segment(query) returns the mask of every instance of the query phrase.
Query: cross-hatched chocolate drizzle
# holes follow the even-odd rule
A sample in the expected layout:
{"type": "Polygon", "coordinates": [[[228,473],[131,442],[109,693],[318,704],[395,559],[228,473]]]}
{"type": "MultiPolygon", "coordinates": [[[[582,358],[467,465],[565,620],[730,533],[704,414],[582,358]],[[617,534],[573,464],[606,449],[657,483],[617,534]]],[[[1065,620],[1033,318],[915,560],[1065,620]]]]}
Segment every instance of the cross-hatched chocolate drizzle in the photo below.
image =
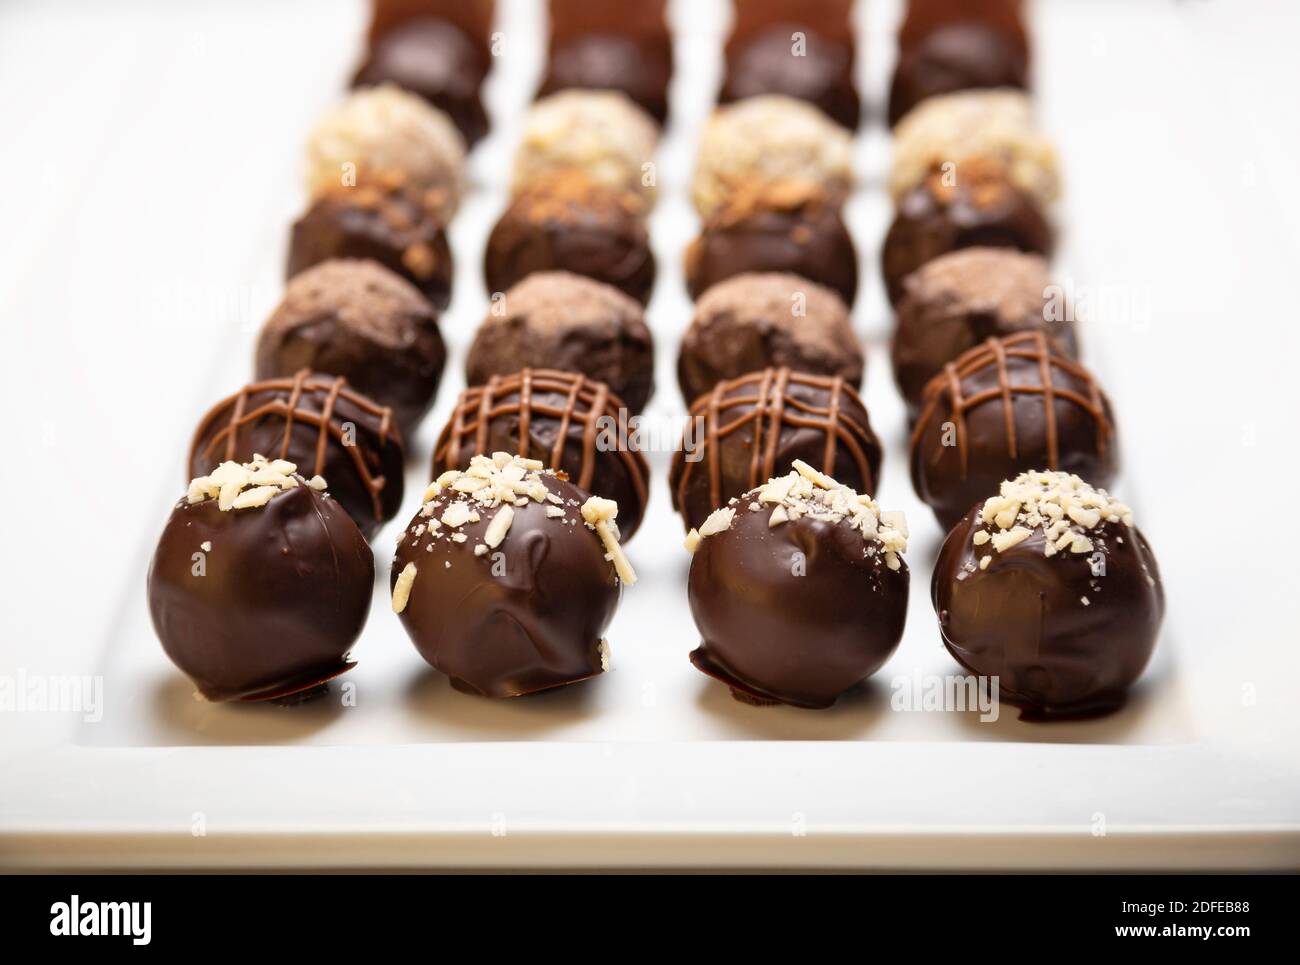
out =
{"type": "Polygon", "coordinates": [[[346,450],[371,497],[375,518],[382,521],[383,517],[380,495],[386,485],[386,477],[372,474],[358,445],[345,443],[343,423],[335,423],[335,410],[339,399],[378,419],[378,443],[383,446],[394,432],[392,411],[349,389],[344,378],[317,375],[304,368],[291,378],[272,379],[250,385],[214,406],[202,420],[195,434],[191,449],[191,462],[210,426],[228,409],[229,415],[226,424],[213,434],[200,453],[206,461],[223,448],[222,461],[237,461],[239,430],[269,416],[279,416],[283,421],[283,433],[277,457],[287,459],[293,426],[296,421],[318,429],[314,465],[309,473],[300,466],[299,471],[305,476],[324,475],[328,447],[333,440],[346,450]],[[318,412],[303,406],[303,399],[313,396],[318,402],[318,412]],[[250,410],[251,399],[266,393],[270,398],[250,410]]]}
{"type": "Polygon", "coordinates": [[[1087,370],[1073,360],[1053,352],[1042,331],[1030,331],[1000,338],[992,338],[949,363],[927,386],[924,405],[913,430],[912,443],[915,447],[940,403],[947,398],[956,430],[957,445],[963,478],[968,471],[969,437],[967,415],[973,408],[999,398],[1003,409],[1009,457],[1019,458],[1013,399],[1018,395],[1042,397],[1048,450],[1048,470],[1058,469],[1060,451],[1056,407],[1056,400],[1068,401],[1088,412],[1096,424],[1099,454],[1104,455],[1113,432],[1100,388],[1087,370]],[[1038,366],[1041,384],[1011,384],[1008,362],[1016,359],[1034,362],[1038,366]],[[989,367],[996,366],[997,386],[966,396],[963,392],[963,380],[989,367]],[[1084,388],[1085,394],[1053,380],[1057,370],[1084,388]]]}
{"type": "MultiPolygon", "coordinates": [[[[463,392],[435,455],[435,464],[457,468],[475,454],[487,454],[491,425],[497,418],[518,415],[518,455],[533,459],[530,431],[533,420],[539,416],[559,420],[551,450],[539,456],[548,468],[560,469],[571,425],[578,424],[582,427],[582,462],[574,483],[588,492],[593,479],[601,417],[617,420],[625,404],[604,384],[576,374],[557,370],[526,368],[515,374],[492,376],[485,385],[472,387],[463,392]],[[536,397],[547,394],[564,395],[562,406],[536,397]]],[[[647,496],[647,469],[642,454],[622,445],[617,449],[642,504],[647,496]]]]}
{"type": "MultiPolygon", "coordinates": [[[[747,490],[758,486],[776,474],[777,447],[784,427],[818,429],[825,435],[821,471],[833,475],[839,445],[843,444],[856,463],[859,473],[870,491],[876,487],[866,450],[872,445],[870,430],[841,405],[847,399],[862,406],[856,391],[842,378],[799,373],[783,367],[766,369],[717,384],[711,393],[691,406],[691,418],[704,418],[705,435],[703,442],[709,474],[711,506],[723,506],[720,447],[722,440],[752,424],[753,434],[747,490]],[[820,406],[790,393],[790,386],[806,386],[825,391],[827,403],[820,406]],[[752,392],[737,391],[752,387],[752,392]]],[[[694,462],[684,461],[676,495],[678,505],[684,504],[694,462]]]]}

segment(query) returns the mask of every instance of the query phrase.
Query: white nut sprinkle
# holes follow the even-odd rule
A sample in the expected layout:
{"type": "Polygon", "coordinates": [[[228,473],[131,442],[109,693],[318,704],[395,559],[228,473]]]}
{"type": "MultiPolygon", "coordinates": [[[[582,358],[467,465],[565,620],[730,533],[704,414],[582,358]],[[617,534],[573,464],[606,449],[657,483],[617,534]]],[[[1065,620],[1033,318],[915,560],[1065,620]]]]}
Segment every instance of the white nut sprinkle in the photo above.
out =
{"type": "Polygon", "coordinates": [[[392,607],[394,612],[399,614],[404,611],[408,603],[411,589],[417,573],[417,569],[414,563],[408,562],[399,575],[394,585],[392,596],[392,607]]]}

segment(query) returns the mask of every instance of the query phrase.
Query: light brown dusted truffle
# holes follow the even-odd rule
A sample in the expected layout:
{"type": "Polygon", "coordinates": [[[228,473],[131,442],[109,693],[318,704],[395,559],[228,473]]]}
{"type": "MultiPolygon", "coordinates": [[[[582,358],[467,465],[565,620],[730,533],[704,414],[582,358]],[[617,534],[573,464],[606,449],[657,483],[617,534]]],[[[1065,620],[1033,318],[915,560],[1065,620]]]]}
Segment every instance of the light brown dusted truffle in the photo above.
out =
{"type": "Polygon", "coordinates": [[[653,342],[640,305],[615,287],[567,272],[533,272],[494,301],[470,348],[466,363],[467,384],[481,385],[494,375],[508,375],[526,368],[555,369],[580,373],[607,386],[624,401],[632,414],[641,412],[653,392],[653,342]]]}
{"type": "Polygon", "coordinates": [[[832,203],[841,205],[853,186],[851,135],[812,105],[785,95],[754,96],[717,109],[704,129],[692,189],[692,200],[697,210],[705,219],[730,202],[733,195],[751,182],[799,180],[820,185],[832,203]]]}
{"type": "Polygon", "coordinates": [[[712,286],[697,301],[693,320],[683,338],[678,363],[678,375],[682,393],[689,405],[720,382],[768,367],[784,367],[815,375],[841,376],[855,388],[861,385],[864,355],[851,327],[847,308],[836,293],[797,275],[785,273],[742,273],[712,286]]]}

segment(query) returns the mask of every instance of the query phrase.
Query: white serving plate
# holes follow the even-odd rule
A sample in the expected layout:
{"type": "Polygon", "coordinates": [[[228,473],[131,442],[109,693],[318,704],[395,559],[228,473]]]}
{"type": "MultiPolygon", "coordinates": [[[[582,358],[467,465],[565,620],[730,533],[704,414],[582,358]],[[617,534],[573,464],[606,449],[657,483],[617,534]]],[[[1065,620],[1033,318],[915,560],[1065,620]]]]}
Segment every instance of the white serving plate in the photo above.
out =
{"type": "MultiPolygon", "coordinates": [[[[1099,307],[1083,324],[1084,355],[1115,401],[1127,463],[1116,492],[1134,504],[1165,574],[1170,610],[1157,656],[1125,709],[1103,720],[1045,725],[952,712],[902,712],[891,707],[894,681],[958,671],[940,644],[927,589],[941,534],[907,483],[904,417],[887,365],[888,314],[875,267],[890,211],[883,187],[889,138],[876,122],[857,139],[862,187],[848,211],[865,270],[855,323],[868,343],[867,403],[886,450],[881,504],[905,510],[912,525],[912,595],[905,641],[868,687],[824,712],[743,706],[686,662],[697,641],[684,596],[688,560],[666,487],[668,452],[653,453],[650,515],[628,551],[640,575],[611,628],[612,672],[593,681],[525,700],[487,702],[457,693],[419,659],[388,607],[387,572],[396,528],[415,511],[433,440],[462,384],[463,353],[486,306],[479,270],[484,239],[503,202],[510,156],[541,61],[537,2],[503,1],[504,52],[488,85],[495,129],[471,161],[475,187],[451,232],[459,277],[443,327],[452,355],[437,407],[413,443],[404,513],[374,541],[380,577],[370,623],[355,650],[355,706],[343,706],[341,688],[302,708],[205,705],[160,653],[142,591],[147,558],[181,482],[188,431],[211,402],[247,381],[254,331],[278,298],[286,228],[301,205],[297,158],[309,122],[340,93],[360,41],[365,12],[356,1],[190,9],[141,0],[108,9],[10,4],[0,11],[0,76],[12,163],[32,176],[11,184],[0,295],[9,343],[1,384],[15,439],[1,486],[9,512],[0,677],[102,676],[103,715],[0,712],[0,867],[771,866],[908,868],[1289,867],[1300,865],[1300,773],[1292,487],[1295,328],[1284,292],[1300,255],[1293,159],[1300,141],[1281,100],[1298,78],[1284,38],[1298,17],[1259,2],[1247,17],[1211,4],[1039,3],[1035,29],[1039,109],[1061,146],[1067,181],[1057,271],[1099,307]]],[[[722,6],[693,0],[673,4],[678,46],[672,120],[658,158],[662,200],[651,225],[661,276],[649,317],[658,341],[658,392],[650,410],[667,421],[682,414],[674,373],[677,341],[690,316],[679,260],[696,227],[684,190],[719,69],[722,6]]],[[[897,3],[863,4],[863,88],[877,105],[889,76],[897,3]]]]}

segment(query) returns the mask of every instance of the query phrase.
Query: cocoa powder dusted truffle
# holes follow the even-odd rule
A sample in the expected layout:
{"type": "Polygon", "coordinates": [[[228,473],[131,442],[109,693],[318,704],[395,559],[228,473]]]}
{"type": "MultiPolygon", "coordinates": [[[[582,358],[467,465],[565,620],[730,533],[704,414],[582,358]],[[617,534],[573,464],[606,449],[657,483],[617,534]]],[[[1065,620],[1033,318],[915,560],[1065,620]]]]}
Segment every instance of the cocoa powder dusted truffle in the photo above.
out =
{"type": "Polygon", "coordinates": [[[968,247],[1007,248],[1049,256],[1054,248],[1054,231],[1033,198],[1009,183],[998,165],[974,160],[952,175],[936,171],[900,198],[895,215],[882,247],[882,270],[889,298],[895,304],[902,295],[904,278],[930,260],[952,251],[968,247]]]}
{"type": "Polygon", "coordinates": [[[485,385],[468,388],[461,394],[450,420],[441,433],[434,452],[433,477],[449,470],[466,468],[472,456],[504,451],[540,459],[586,492],[615,501],[620,508],[619,523],[623,542],[630,540],[640,525],[648,497],[649,467],[636,446],[636,436],[620,437],[619,428],[629,428],[623,401],[606,386],[575,373],[541,369],[526,369],[510,375],[490,377],[485,385]]]}
{"type": "Polygon", "coordinates": [[[832,42],[814,30],[797,22],[772,26],[748,39],[740,39],[727,46],[724,82],[718,100],[724,104],[766,94],[784,95],[812,104],[838,124],[854,131],[860,122],[861,104],[853,81],[854,59],[852,45],[832,42]]]}
{"type": "Polygon", "coordinates": [[[1004,482],[999,492],[975,507],[950,531],[935,566],[931,596],[946,648],[970,673],[998,678],[1001,697],[1036,717],[1076,716],[1102,713],[1117,708],[1153,653],[1165,609],[1165,597],[1154,555],[1126,505],[1070,474],[1035,471],[1004,482]]]}
{"type": "Polygon", "coordinates": [[[429,485],[421,508],[401,535],[391,571],[392,605],[420,654],[458,689],[471,694],[496,697],[516,696],[567,684],[599,674],[608,668],[609,647],[604,637],[625,585],[635,583],[635,575],[618,542],[616,503],[589,495],[537,461],[503,453],[473,457],[464,471],[448,470],[429,485]]]}
{"type": "Polygon", "coordinates": [[[206,476],[224,462],[249,462],[259,453],[295,464],[308,478],[319,476],[329,480],[331,495],[342,505],[368,539],[398,510],[403,495],[403,444],[391,411],[349,388],[345,379],[300,372],[291,377],[252,384],[214,406],[198,424],[191,447],[187,478],[206,476]]]}
{"type": "Polygon", "coordinates": [[[715,509],[770,478],[788,473],[798,459],[866,494],[875,494],[883,452],[858,393],[843,378],[808,375],[783,368],[768,368],[717,385],[693,404],[682,447],[674,455],[670,478],[673,503],[688,529],[700,527],[715,509]]]}
{"type": "Polygon", "coordinates": [[[465,143],[448,116],[419,97],[389,84],[355,91],[316,122],[307,144],[307,185],[312,197],[355,186],[406,190],[435,214],[441,224],[447,224],[458,207],[464,187],[465,143]]]}
{"type": "Polygon", "coordinates": [[[300,475],[295,463],[256,456],[246,463],[224,462],[189,483],[187,495],[176,504],[160,538],[148,572],[148,599],[153,624],[167,656],[193,680],[200,695],[211,701],[300,698],[355,664],[348,654],[366,622],[375,578],[372,552],[354,522],[328,493],[325,479],[300,475]]]}
{"type": "Polygon", "coordinates": [[[595,183],[580,169],[568,169],[538,176],[523,187],[495,225],[486,245],[484,268],[488,292],[503,292],[531,273],[545,271],[569,271],[614,286],[643,305],[649,301],[656,274],[656,264],[643,217],[641,200],[637,195],[595,183]]]}
{"type": "Polygon", "coordinates": [[[692,187],[692,200],[699,214],[706,219],[728,204],[736,193],[755,183],[798,181],[819,185],[832,205],[841,206],[853,186],[851,134],[804,101],[781,95],[765,95],[748,98],[716,109],[703,131],[692,187]]]}
{"type": "Polygon", "coordinates": [[[842,377],[853,388],[861,384],[864,356],[850,325],[848,311],[842,300],[833,292],[796,275],[779,273],[747,273],[734,276],[710,288],[696,303],[694,317],[682,340],[678,363],[678,376],[683,398],[693,403],[720,382],[769,367],[784,367],[810,374],[842,377]]]}
{"type": "Polygon", "coordinates": [[[373,260],[412,283],[440,311],[450,302],[454,265],[446,234],[440,221],[417,200],[403,192],[360,187],[329,192],[318,197],[292,227],[286,278],[291,278],[310,267],[332,259],[373,260]]]}
{"type": "Polygon", "coordinates": [[[715,284],[742,272],[789,272],[832,289],[851,307],[856,296],[858,284],[857,250],[837,208],[818,186],[803,182],[781,182],[769,184],[755,183],[737,192],[728,204],[707,220],[698,238],[689,245],[685,260],[686,281],[693,299],[715,284]]]}
{"type": "Polygon", "coordinates": [[[1024,52],[1002,31],[990,25],[977,22],[959,21],[937,27],[900,54],[892,79],[889,101],[889,124],[896,124],[919,103],[929,97],[970,89],[1023,88],[1028,86],[1028,63],[1024,52]]]}
{"type": "Polygon", "coordinates": [[[1099,489],[1110,486],[1118,469],[1118,447],[1110,403],[1088,371],[1079,364],[1054,352],[1042,332],[1027,332],[990,340],[946,365],[943,372],[928,385],[911,440],[911,475],[918,496],[932,508],[942,528],[948,530],[973,507],[995,493],[1002,481],[1037,467],[1081,476],[1099,489]]]}
{"type": "Polygon", "coordinates": [[[989,338],[1031,330],[1045,333],[1053,350],[1070,357],[1077,355],[1073,321],[1051,320],[1048,308],[1052,282],[1043,258],[1007,250],[975,247],[946,254],[927,263],[907,277],[898,307],[892,355],[895,378],[913,416],[919,407],[925,387],[943,368],[945,364],[989,338]]]}
{"type": "Polygon", "coordinates": [[[494,375],[509,375],[526,368],[558,369],[579,373],[608,386],[636,414],[643,410],[653,391],[653,342],[640,305],[611,286],[567,272],[539,272],[530,275],[496,299],[469,348],[466,364],[466,381],[471,386],[484,384],[494,375]]]}
{"type": "Polygon", "coordinates": [[[1046,207],[1058,197],[1061,188],[1055,145],[1037,127],[1028,96],[1019,90],[969,90],[925,99],[895,126],[894,151],[889,187],[896,202],[937,169],[952,171],[960,181],[964,167],[976,160],[985,165],[996,165],[1008,181],[1046,207]]]}
{"type": "Polygon", "coordinates": [[[901,513],[883,512],[875,502],[800,461],[789,475],[772,479],[716,510],[686,542],[693,553],[688,584],[689,604],[702,640],[690,659],[698,669],[728,685],[737,699],[757,704],[784,703],[799,707],[824,708],[880,668],[896,648],[904,630],[910,577],[900,554],[906,550],[907,528],[901,513]]]}
{"type": "Polygon", "coordinates": [[[412,285],[373,261],[328,260],[293,277],[287,286],[284,298],[261,330],[256,350],[256,376],[260,379],[288,376],[304,368],[345,377],[355,388],[382,404],[390,406],[404,433],[410,435],[435,398],[447,355],[433,308],[412,285]]]}

